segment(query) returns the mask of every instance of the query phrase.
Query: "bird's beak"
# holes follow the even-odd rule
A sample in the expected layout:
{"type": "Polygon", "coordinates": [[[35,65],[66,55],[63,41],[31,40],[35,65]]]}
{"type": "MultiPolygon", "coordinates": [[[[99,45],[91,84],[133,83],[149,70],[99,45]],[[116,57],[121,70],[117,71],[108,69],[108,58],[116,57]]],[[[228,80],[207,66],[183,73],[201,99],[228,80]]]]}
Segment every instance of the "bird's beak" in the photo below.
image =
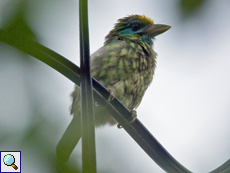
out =
{"type": "Polygon", "coordinates": [[[145,34],[149,35],[153,37],[154,37],[165,32],[166,31],[172,27],[168,25],[158,24],[154,24],[152,25],[151,25],[145,29],[142,33],[145,34]]]}

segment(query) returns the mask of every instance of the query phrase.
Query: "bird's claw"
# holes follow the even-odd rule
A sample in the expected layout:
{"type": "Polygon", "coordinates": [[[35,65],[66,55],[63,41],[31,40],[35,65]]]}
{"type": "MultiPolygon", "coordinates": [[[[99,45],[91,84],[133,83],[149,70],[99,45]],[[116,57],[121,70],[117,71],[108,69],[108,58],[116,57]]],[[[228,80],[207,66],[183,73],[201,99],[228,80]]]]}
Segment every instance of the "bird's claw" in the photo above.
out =
{"type": "MultiPolygon", "coordinates": [[[[131,110],[131,114],[132,112],[130,119],[127,123],[127,124],[131,124],[132,123],[136,120],[137,116],[137,114],[136,110],[131,110]]],[[[116,126],[120,129],[122,128],[122,125],[120,123],[116,126]]]]}
{"type": "Polygon", "coordinates": [[[115,97],[115,90],[111,88],[108,88],[108,89],[110,93],[110,94],[107,101],[105,102],[110,103],[115,97]]]}
{"type": "Polygon", "coordinates": [[[122,125],[119,123],[117,126],[118,129],[122,129],[122,125]]]}
{"type": "MultiPolygon", "coordinates": [[[[115,90],[112,88],[107,88],[107,89],[110,93],[110,94],[106,102],[107,104],[111,102],[115,97],[115,90]]],[[[95,106],[99,106],[100,105],[96,102],[95,101],[95,106]]],[[[105,104],[103,107],[104,107],[107,105],[105,104]]]]}
{"type": "Polygon", "coordinates": [[[131,110],[131,114],[132,112],[129,122],[128,120],[128,124],[129,124],[133,123],[136,119],[137,118],[137,114],[136,110],[131,110]]]}

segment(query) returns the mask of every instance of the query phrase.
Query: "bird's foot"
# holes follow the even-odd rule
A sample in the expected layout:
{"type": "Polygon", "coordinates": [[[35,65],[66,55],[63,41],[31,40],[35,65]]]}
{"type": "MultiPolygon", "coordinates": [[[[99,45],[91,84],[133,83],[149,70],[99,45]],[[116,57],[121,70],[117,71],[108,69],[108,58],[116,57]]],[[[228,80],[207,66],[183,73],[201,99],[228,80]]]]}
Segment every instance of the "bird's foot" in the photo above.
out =
{"type": "Polygon", "coordinates": [[[106,89],[109,90],[110,94],[107,101],[105,102],[110,103],[115,97],[115,93],[116,93],[114,89],[109,87],[109,88],[106,89]]]}
{"type": "MultiPolygon", "coordinates": [[[[108,87],[107,90],[108,90],[110,94],[107,100],[105,105],[101,106],[104,107],[109,103],[115,98],[115,91],[112,87],[108,87]]],[[[99,106],[100,105],[96,102],[95,101],[95,106],[99,106]]]]}
{"type": "MultiPolygon", "coordinates": [[[[132,123],[136,120],[137,116],[137,114],[136,110],[131,110],[131,114],[132,113],[130,118],[128,122],[127,123],[127,124],[131,124],[132,123]]],[[[120,129],[123,127],[121,126],[123,125],[119,124],[116,126],[120,129]]]]}
{"type": "Polygon", "coordinates": [[[132,113],[129,121],[128,120],[128,124],[129,124],[133,123],[136,119],[137,118],[137,114],[136,110],[131,110],[132,113]]]}

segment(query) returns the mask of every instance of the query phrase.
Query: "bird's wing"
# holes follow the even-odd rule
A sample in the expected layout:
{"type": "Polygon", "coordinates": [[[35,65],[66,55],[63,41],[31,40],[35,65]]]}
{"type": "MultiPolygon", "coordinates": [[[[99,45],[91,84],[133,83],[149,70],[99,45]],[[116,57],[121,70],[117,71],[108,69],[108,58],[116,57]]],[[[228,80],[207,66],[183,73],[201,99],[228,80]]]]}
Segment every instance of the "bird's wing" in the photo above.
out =
{"type": "Polygon", "coordinates": [[[117,41],[119,40],[112,42],[104,46],[94,53],[91,57],[91,72],[92,76],[96,79],[105,87],[113,86],[113,85],[121,80],[125,76],[121,73],[125,71],[121,65],[121,61],[123,62],[122,56],[122,52],[126,54],[127,53],[128,45],[125,41],[117,41]]]}
{"type": "Polygon", "coordinates": [[[92,76],[96,79],[105,87],[109,89],[112,88],[115,92],[115,96],[126,106],[130,109],[132,109],[137,106],[134,100],[137,94],[133,89],[137,90],[136,84],[138,80],[141,80],[141,77],[138,72],[138,68],[139,58],[142,52],[141,53],[136,50],[134,43],[131,43],[126,40],[116,40],[104,46],[94,53],[91,57],[91,72],[92,76]]]}

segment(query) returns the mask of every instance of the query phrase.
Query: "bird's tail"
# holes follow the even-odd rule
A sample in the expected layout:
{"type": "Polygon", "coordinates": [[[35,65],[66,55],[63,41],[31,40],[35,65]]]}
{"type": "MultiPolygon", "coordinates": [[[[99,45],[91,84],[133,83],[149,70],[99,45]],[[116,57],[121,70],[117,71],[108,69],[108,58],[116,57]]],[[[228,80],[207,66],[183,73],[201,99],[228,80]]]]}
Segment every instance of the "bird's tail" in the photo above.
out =
{"type": "Polygon", "coordinates": [[[67,162],[70,156],[70,155],[77,144],[81,137],[81,116],[74,116],[72,120],[62,137],[58,144],[56,149],[57,157],[60,161],[67,162]]]}

